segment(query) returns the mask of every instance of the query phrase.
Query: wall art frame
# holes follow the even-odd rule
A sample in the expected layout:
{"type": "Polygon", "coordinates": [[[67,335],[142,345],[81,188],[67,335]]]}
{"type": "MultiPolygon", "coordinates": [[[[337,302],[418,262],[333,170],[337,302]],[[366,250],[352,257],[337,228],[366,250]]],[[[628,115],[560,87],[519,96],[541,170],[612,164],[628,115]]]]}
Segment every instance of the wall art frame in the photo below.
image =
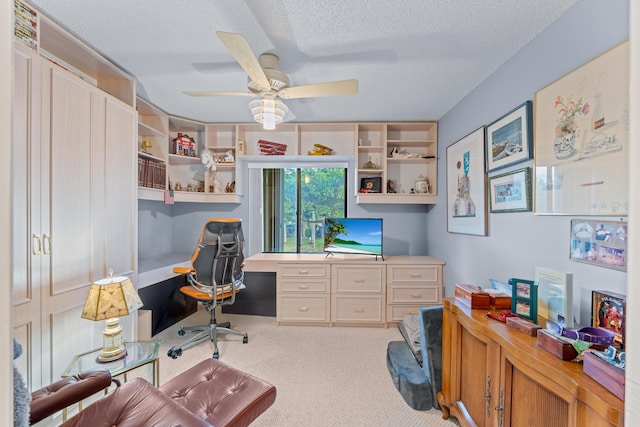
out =
{"type": "Polygon", "coordinates": [[[486,126],[486,134],[487,172],[492,172],[533,158],[533,110],[531,101],[525,101],[525,102],[492,123],[486,126]]]}
{"type": "Polygon", "coordinates": [[[485,128],[484,125],[446,148],[447,181],[447,228],[448,232],[483,236],[487,236],[487,199],[486,195],[487,181],[485,170],[485,128]]]}
{"type": "Polygon", "coordinates": [[[613,221],[578,219],[572,219],[570,230],[570,260],[625,271],[627,266],[628,227],[626,221],[613,221]]]}
{"type": "Polygon", "coordinates": [[[489,177],[489,197],[490,213],[496,213],[511,212],[528,211],[532,211],[531,176],[531,168],[525,168],[513,171],[502,174],[489,177]]]}
{"type": "Polygon", "coordinates": [[[534,100],[535,190],[534,212],[538,214],[577,215],[626,215],[628,211],[628,154],[629,144],[628,127],[629,101],[629,42],[620,44],[536,92],[534,100]]]}
{"type": "Polygon", "coordinates": [[[537,314],[537,295],[538,287],[536,281],[514,278],[510,278],[509,283],[512,287],[512,312],[520,317],[530,320],[537,324],[538,319],[537,314]]]}

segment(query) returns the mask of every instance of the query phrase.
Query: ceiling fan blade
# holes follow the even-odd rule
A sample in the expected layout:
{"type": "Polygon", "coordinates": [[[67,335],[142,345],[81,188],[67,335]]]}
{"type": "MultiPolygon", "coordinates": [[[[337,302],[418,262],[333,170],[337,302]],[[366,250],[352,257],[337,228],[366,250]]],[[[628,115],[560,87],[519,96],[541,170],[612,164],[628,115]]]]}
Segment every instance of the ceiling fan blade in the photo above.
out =
{"type": "Polygon", "coordinates": [[[206,91],[200,91],[196,92],[188,91],[183,92],[183,93],[190,96],[199,97],[227,96],[239,96],[256,97],[260,95],[248,92],[228,92],[206,91]]]}
{"type": "Polygon", "coordinates": [[[354,95],[358,93],[358,80],[354,79],[346,80],[329,82],[284,88],[278,92],[278,96],[285,99],[306,98],[313,97],[336,96],[343,96],[354,95]]]}
{"type": "Polygon", "coordinates": [[[251,49],[245,37],[239,34],[219,31],[215,33],[225,46],[248,75],[253,82],[260,86],[261,90],[267,91],[271,89],[270,83],[253,51],[251,49]]]}

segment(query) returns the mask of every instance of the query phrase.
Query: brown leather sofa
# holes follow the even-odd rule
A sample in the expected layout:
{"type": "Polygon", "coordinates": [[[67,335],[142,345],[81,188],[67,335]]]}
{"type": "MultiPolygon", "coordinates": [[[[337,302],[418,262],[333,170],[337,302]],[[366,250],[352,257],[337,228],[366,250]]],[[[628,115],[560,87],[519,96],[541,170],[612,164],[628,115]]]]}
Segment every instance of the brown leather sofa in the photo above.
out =
{"type": "MultiPolygon", "coordinates": [[[[215,359],[207,359],[175,377],[159,388],[155,388],[147,381],[141,378],[136,378],[118,387],[114,391],[90,405],[61,426],[70,426],[112,427],[143,426],[231,426],[236,427],[247,426],[274,403],[276,395],[276,388],[267,382],[243,372],[215,359]]],[[[65,406],[73,404],[77,400],[65,402],[65,406]]],[[[87,380],[82,378],[79,384],[87,380]]],[[[41,399],[33,399],[34,403],[41,399]]]]}

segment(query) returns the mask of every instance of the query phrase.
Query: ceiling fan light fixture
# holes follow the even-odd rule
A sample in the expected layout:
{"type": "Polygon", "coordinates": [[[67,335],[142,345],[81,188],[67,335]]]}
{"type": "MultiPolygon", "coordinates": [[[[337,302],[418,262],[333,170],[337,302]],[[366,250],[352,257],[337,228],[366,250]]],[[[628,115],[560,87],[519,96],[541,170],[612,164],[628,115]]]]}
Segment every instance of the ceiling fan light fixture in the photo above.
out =
{"type": "Polygon", "coordinates": [[[268,98],[263,98],[263,99],[250,102],[249,107],[255,121],[262,124],[265,130],[271,130],[275,129],[275,126],[282,123],[284,119],[284,117],[288,110],[287,106],[280,100],[268,98]]]}

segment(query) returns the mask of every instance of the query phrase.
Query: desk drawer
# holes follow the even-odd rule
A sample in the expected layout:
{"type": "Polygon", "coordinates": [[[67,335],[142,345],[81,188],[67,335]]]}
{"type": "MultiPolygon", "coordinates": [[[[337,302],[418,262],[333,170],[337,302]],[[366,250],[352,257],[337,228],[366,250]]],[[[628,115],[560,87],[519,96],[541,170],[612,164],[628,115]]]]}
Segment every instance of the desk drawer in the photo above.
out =
{"type": "Polygon", "coordinates": [[[387,266],[387,282],[392,283],[435,283],[442,284],[442,266],[430,266],[408,265],[401,265],[399,266],[387,266]]]}
{"type": "Polygon", "coordinates": [[[329,322],[329,294],[307,295],[302,296],[287,294],[278,295],[277,308],[278,315],[276,319],[280,322],[329,322]]]}
{"type": "Polygon", "coordinates": [[[388,290],[388,299],[389,303],[408,303],[415,304],[419,303],[430,304],[437,304],[442,302],[441,289],[442,289],[440,285],[429,286],[391,285],[388,290]]]}
{"type": "Polygon", "coordinates": [[[307,264],[278,264],[278,279],[283,278],[328,278],[330,272],[329,265],[307,264]]]}
{"type": "Polygon", "coordinates": [[[380,295],[362,296],[341,295],[339,296],[334,296],[332,300],[332,322],[338,323],[341,322],[361,322],[380,323],[384,322],[384,296],[380,295]]]}
{"type": "Polygon", "coordinates": [[[328,293],[330,289],[329,284],[329,280],[325,279],[315,279],[302,278],[298,279],[284,279],[278,280],[277,285],[278,292],[297,293],[311,293],[315,292],[328,293]]]}
{"type": "Polygon", "coordinates": [[[373,266],[369,265],[347,266],[334,265],[332,268],[332,276],[331,280],[333,292],[342,293],[347,292],[351,293],[356,292],[369,292],[385,293],[384,266],[373,266]]]}

